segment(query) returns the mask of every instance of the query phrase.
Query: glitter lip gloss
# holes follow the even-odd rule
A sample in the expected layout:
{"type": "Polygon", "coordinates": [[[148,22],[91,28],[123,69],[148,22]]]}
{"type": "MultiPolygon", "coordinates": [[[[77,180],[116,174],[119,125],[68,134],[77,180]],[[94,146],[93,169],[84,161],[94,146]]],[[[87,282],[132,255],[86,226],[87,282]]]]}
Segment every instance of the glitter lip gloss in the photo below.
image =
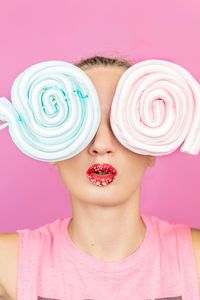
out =
{"type": "Polygon", "coordinates": [[[88,169],[86,173],[90,181],[94,184],[98,186],[105,186],[113,182],[117,175],[117,173],[116,169],[112,166],[108,164],[94,164],[88,169]]]}

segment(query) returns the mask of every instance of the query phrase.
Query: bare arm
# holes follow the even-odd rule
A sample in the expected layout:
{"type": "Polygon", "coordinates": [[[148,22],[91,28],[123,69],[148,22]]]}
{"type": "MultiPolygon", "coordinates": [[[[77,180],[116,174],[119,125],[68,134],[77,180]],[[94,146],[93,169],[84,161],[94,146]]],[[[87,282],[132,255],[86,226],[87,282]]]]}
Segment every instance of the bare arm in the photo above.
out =
{"type": "Polygon", "coordinates": [[[17,299],[17,271],[19,243],[19,234],[17,233],[7,233],[9,234],[3,233],[5,234],[0,234],[0,292],[0,296],[7,300],[13,300],[17,299]]]}
{"type": "Polygon", "coordinates": [[[191,228],[192,238],[194,252],[195,256],[195,260],[196,264],[197,273],[199,288],[199,294],[200,292],[200,229],[191,228]]]}
{"type": "Polygon", "coordinates": [[[13,300],[8,294],[4,287],[0,284],[0,299],[5,300],[13,300]]]}

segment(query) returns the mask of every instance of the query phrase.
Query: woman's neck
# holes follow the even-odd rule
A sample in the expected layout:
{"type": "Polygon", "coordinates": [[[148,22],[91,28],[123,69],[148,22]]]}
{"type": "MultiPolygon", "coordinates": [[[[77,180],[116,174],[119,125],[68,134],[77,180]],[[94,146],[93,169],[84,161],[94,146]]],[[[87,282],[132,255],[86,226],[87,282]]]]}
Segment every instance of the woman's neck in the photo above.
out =
{"type": "Polygon", "coordinates": [[[111,207],[91,207],[88,209],[84,208],[79,205],[75,204],[75,199],[73,199],[73,216],[68,228],[68,232],[71,239],[78,247],[89,255],[90,255],[104,261],[114,261],[122,259],[134,253],[139,247],[144,239],[146,228],[139,212],[139,199],[133,196],[132,198],[117,206],[111,207]]]}

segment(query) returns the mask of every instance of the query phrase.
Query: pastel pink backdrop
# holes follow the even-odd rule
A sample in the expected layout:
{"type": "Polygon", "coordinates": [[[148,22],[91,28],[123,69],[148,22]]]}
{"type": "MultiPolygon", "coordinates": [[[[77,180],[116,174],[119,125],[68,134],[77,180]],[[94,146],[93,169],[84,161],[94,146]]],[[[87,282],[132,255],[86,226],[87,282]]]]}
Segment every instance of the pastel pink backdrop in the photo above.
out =
{"type": "MultiPolygon", "coordinates": [[[[59,0],[55,1],[39,0],[30,1],[24,0],[1,1],[0,8],[0,96],[10,97],[10,92],[14,79],[29,66],[38,62],[46,60],[64,60],[70,62],[91,55],[116,55],[120,54],[138,61],[145,59],[165,59],[179,64],[186,68],[200,83],[200,2],[196,0],[172,0],[164,1],[156,0],[152,1],[140,0],[136,1],[130,0],[103,0],[99,1],[89,0],[82,1],[72,0],[59,0]]],[[[54,166],[30,158],[21,152],[11,140],[8,129],[4,129],[0,134],[0,164],[1,168],[0,193],[0,232],[11,232],[23,228],[35,228],[61,217],[68,217],[71,213],[71,206],[68,192],[62,183],[58,173],[54,166]]],[[[172,155],[157,157],[156,167],[147,170],[142,187],[142,193],[141,212],[157,216],[175,223],[181,223],[200,228],[200,155],[194,156],[182,153],[177,149],[172,155]]]]}

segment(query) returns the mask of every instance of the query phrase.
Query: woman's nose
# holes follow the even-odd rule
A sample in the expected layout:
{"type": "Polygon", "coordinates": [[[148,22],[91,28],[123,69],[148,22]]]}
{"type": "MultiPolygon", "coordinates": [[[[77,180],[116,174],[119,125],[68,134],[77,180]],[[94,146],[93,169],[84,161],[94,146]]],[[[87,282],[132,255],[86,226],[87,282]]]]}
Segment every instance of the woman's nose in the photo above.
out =
{"type": "Polygon", "coordinates": [[[112,131],[111,127],[104,123],[100,124],[96,134],[95,136],[89,145],[89,146],[88,150],[91,155],[95,155],[97,154],[101,155],[108,154],[112,154],[114,151],[115,144],[114,141],[115,137],[112,131]]]}

